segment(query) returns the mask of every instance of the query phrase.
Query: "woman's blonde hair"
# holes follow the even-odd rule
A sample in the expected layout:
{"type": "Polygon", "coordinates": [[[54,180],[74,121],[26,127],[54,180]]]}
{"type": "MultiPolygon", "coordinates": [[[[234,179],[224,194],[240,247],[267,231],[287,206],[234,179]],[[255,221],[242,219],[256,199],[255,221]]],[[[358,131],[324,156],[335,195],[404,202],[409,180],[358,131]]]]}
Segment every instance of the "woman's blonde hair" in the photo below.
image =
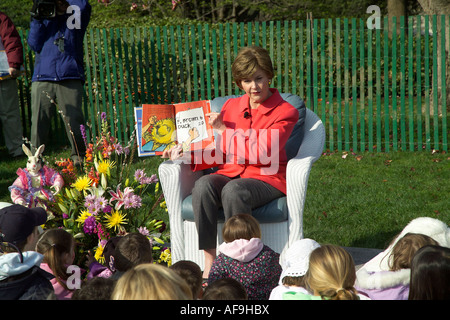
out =
{"type": "Polygon", "coordinates": [[[233,78],[236,84],[241,88],[241,81],[249,78],[259,69],[263,70],[269,79],[272,79],[274,76],[274,71],[271,59],[269,54],[267,50],[263,48],[256,46],[250,46],[248,47],[244,47],[240,49],[232,65],[232,72],[233,78]]]}
{"type": "Polygon", "coordinates": [[[165,266],[156,264],[145,263],[136,266],[126,272],[119,278],[112,294],[112,300],[189,300],[193,299],[191,291],[186,282],[174,271],[165,266]]]}
{"type": "Polygon", "coordinates": [[[411,233],[407,233],[393,246],[389,261],[388,260],[390,271],[397,271],[401,269],[407,269],[411,268],[411,263],[414,256],[417,251],[421,248],[427,245],[440,245],[434,239],[426,235],[422,234],[411,233]]]}
{"type": "Polygon", "coordinates": [[[337,300],[359,300],[354,284],[356,279],[356,272],[353,259],[349,253],[344,249],[335,245],[322,245],[311,253],[310,257],[309,268],[305,276],[305,281],[308,288],[316,294],[320,295],[322,299],[337,300]]]}
{"type": "Polygon", "coordinates": [[[249,240],[252,238],[261,238],[261,231],[260,226],[258,222],[254,217],[249,214],[237,214],[229,218],[225,223],[222,230],[223,240],[226,242],[231,242],[238,239],[244,239],[249,240]]]}

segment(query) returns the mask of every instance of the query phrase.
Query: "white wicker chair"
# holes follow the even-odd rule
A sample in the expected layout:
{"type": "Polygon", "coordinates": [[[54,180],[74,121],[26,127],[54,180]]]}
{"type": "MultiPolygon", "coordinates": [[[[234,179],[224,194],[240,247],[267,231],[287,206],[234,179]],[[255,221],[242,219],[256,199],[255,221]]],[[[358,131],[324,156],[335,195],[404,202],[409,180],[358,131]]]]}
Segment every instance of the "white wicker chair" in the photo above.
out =
{"type": "MultiPolygon", "coordinates": [[[[287,248],[295,241],[303,238],[303,211],[306,195],[308,178],[312,165],[320,156],[323,151],[325,136],[325,131],[323,123],[313,111],[306,109],[306,113],[304,125],[304,136],[296,156],[289,160],[287,167],[287,191],[286,202],[287,218],[282,221],[267,223],[260,221],[263,242],[281,255],[281,260],[287,248]]],[[[189,164],[180,164],[169,160],[162,163],[159,167],[159,176],[168,209],[171,234],[171,241],[172,263],[182,260],[190,260],[196,262],[203,270],[204,266],[203,251],[198,249],[198,236],[194,219],[184,219],[182,213],[186,206],[185,198],[189,197],[195,182],[204,172],[191,172],[189,164]]],[[[218,246],[222,241],[222,221],[218,225],[218,235],[217,240],[218,246]]]]}

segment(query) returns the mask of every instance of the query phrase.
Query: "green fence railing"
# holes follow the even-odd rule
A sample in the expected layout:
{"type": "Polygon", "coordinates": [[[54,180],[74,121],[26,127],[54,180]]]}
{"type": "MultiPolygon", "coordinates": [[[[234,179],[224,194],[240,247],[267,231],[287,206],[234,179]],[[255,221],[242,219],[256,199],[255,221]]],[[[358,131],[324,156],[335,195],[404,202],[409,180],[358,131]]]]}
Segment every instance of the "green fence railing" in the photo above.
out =
{"type": "MultiPolygon", "coordinates": [[[[143,103],[179,102],[206,99],[240,93],[231,78],[231,64],[240,47],[254,45],[266,47],[270,52],[276,73],[271,85],[283,92],[292,92],[303,98],[308,106],[320,116],[327,129],[326,149],[387,152],[391,151],[448,150],[448,88],[445,80],[450,71],[448,44],[450,29],[449,16],[417,16],[393,18],[393,25],[398,27],[399,32],[389,33],[387,17],[383,19],[381,29],[368,29],[364,19],[333,19],[322,20],[183,25],[134,28],[88,29],[84,45],[87,82],[84,108],[87,120],[91,125],[93,135],[98,131],[98,114],[104,111],[115,125],[115,134],[121,141],[128,141],[134,126],[133,108],[143,103]]],[[[30,83],[33,56],[24,40],[27,75],[21,79],[19,84],[25,131],[28,135],[30,124],[30,83]]],[[[52,131],[63,132],[61,120],[56,116],[52,131]]],[[[65,133],[53,137],[64,139],[65,133]]]]}

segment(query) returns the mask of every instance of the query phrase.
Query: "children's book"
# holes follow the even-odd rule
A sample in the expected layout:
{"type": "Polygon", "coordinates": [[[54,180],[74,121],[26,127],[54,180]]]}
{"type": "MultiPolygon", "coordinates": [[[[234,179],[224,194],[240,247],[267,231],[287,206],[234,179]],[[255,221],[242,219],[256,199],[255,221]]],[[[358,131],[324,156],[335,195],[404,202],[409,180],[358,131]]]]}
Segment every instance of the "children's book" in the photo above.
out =
{"type": "Polygon", "coordinates": [[[138,149],[138,156],[144,156],[161,155],[163,151],[168,149],[177,144],[182,144],[184,152],[215,148],[213,129],[209,124],[205,114],[211,112],[210,100],[202,100],[200,101],[172,104],[145,104],[135,108],[135,119],[137,135],[138,149]]]}

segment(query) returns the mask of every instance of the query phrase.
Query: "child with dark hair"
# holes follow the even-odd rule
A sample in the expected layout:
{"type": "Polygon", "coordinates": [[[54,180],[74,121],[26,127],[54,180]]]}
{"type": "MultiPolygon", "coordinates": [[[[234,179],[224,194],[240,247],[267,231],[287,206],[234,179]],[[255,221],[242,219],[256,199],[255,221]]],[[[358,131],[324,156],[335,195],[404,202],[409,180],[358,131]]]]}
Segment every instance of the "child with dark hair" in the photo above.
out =
{"type": "Polygon", "coordinates": [[[108,278],[98,277],[86,281],[82,283],[81,288],[77,290],[75,290],[72,296],[72,300],[110,300],[116,281],[112,279],[108,278]]]}
{"type": "Polygon", "coordinates": [[[409,300],[450,300],[450,248],[439,246],[434,246],[430,245],[424,247],[417,251],[411,264],[411,274],[409,296],[409,300]]]}
{"type": "Polygon", "coordinates": [[[115,260],[114,256],[116,247],[118,242],[121,238],[121,236],[115,236],[117,237],[110,238],[105,245],[103,250],[104,264],[99,263],[95,258],[90,250],[87,256],[87,260],[86,265],[88,266],[89,270],[87,277],[88,280],[92,279],[95,277],[110,278],[116,271],[114,260],[115,260]]]}
{"type": "Polygon", "coordinates": [[[245,287],[238,281],[232,278],[224,278],[215,281],[206,287],[203,295],[202,300],[248,300],[248,296],[245,287]]]}
{"type": "Polygon", "coordinates": [[[133,268],[134,266],[145,263],[153,263],[152,248],[149,239],[145,236],[141,234],[136,232],[137,233],[130,233],[122,237],[117,243],[114,253],[114,266],[116,270],[114,274],[110,277],[113,279],[117,279],[121,277],[123,273],[133,268]]]}
{"type": "Polygon", "coordinates": [[[40,253],[34,251],[39,234],[38,227],[46,222],[47,218],[47,212],[41,207],[29,208],[16,204],[0,208],[0,300],[38,300],[55,299],[54,289],[50,280],[53,276],[39,267],[43,257],[40,253]]]}
{"type": "Polygon", "coordinates": [[[190,288],[192,292],[192,299],[201,299],[203,291],[202,288],[202,272],[199,266],[195,263],[191,261],[186,260],[182,260],[175,263],[170,268],[183,278],[186,282],[190,288]]]}
{"type": "Polygon", "coordinates": [[[225,223],[223,229],[223,238],[225,242],[219,246],[220,253],[214,261],[209,274],[208,285],[216,280],[224,278],[232,278],[240,282],[245,288],[247,292],[249,300],[267,300],[271,292],[276,286],[282,271],[279,261],[279,254],[274,251],[263,243],[261,239],[261,232],[259,224],[255,218],[248,214],[237,214],[228,219],[225,223]]]}

